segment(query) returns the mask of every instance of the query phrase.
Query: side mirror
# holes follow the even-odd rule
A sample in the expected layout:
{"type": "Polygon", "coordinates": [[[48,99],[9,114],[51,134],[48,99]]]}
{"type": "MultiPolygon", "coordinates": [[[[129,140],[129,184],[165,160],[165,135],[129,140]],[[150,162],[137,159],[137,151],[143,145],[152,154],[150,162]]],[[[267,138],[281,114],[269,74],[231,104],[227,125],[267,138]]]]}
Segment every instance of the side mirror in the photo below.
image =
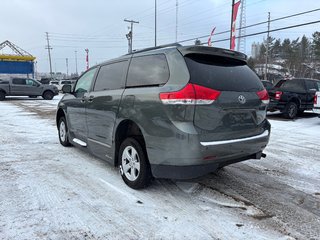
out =
{"type": "Polygon", "coordinates": [[[62,90],[63,93],[71,93],[72,91],[72,86],[67,84],[68,85],[63,85],[62,90]]]}

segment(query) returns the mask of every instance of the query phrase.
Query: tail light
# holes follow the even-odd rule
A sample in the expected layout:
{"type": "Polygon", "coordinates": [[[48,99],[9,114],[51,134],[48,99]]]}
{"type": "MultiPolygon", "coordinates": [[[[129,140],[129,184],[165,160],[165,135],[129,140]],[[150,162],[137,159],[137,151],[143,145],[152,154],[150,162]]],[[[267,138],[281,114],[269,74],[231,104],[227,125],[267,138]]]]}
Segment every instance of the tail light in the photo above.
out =
{"type": "Polygon", "coordinates": [[[256,93],[260,99],[264,104],[269,104],[270,101],[268,93],[266,89],[263,90],[256,93]]]}
{"type": "Polygon", "coordinates": [[[314,98],[314,105],[317,105],[317,95],[315,95],[314,98]]]}
{"type": "Polygon", "coordinates": [[[280,100],[282,95],[282,92],[280,91],[276,91],[275,95],[275,99],[278,100],[280,100]]]}
{"type": "Polygon", "coordinates": [[[204,105],[211,104],[216,100],[217,100],[221,93],[222,92],[212,89],[208,88],[194,84],[188,83],[184,88],[178,91],[172,92],[160,93],[160,97],[161,101],[165,104],[174,104],[195,105],[204,105]]]}

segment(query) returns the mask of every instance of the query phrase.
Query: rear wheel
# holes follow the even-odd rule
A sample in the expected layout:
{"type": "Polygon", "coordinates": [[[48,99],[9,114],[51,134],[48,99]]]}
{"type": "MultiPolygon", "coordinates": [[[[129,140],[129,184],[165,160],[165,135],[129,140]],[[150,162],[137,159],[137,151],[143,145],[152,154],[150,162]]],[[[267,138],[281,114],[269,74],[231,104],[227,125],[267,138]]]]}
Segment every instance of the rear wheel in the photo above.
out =
{"type": "Polygon", "coordinates": [[[284,116],[289,119],[294,119],[296,116],[298,112],[298,105],[294,102],[289,102],[286,107],[284,112],[284,116]]]}
{"type": "Polygon", "coordinates": [[[5,94],[6,96],[5,92],[1,91],[0,92],[0,101],[3,101],[5,98],[5,94]]]}
{"type": "Polygon", "coordinates": [[[42,96],[45,100],[52,100],[54,96],[53,92],[49,91],[45,91],[42,96]]]}
{"type": "Polygon", "coordinates": [[[120,147],[119,154],[119,162],[120,172],[123,179],[126,184],[130,187],[136,189],[140,189],[146,187],[150,183],[151,177],[151,173],[149,164],[147,158],[147,156],[142,146],[136,139],[132,138],[128,138],[123,141],[120,147]]]}
{"type": "Polygon", "coordinates": [[[59,119],[58,126],[59,140],[61,144],[62,145],[66,147],[71,145],[68,138],[68,131],[67,124],[65,118],[66,117],[62,117],[59,119]]]}

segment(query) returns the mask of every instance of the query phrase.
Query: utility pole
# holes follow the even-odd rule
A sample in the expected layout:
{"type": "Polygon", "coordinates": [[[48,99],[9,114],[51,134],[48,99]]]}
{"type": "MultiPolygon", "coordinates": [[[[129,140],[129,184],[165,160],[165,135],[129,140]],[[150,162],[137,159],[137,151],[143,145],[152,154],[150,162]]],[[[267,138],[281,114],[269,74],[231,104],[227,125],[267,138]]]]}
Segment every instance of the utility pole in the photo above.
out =
{"type": "Polygon", "coordinates": [[[176,0],[176,30],[175,41],[177,44],[178,38],[178,0],[176,0]]]}
{"type": "Polygon", "coordinates": [[[53,79],[52,72],[53,74],[52,69],[51,55],[50,50],[52,50],[52,49],[49,43],[49,35],[47,31],[46,34],[47,45],[45,49],[48,49],[49,60],[50,70],[50,75],[51,79],[53,79]]]}
{"type": "Polygon", "coordinates": [[[157,45],[157,0],[155,0],[155,40],[154,38],[155,44],[155,48],[157,45]]]}
{"type": "Polygon", "coordinates": [[[126,36],[128,40],[129,48],[128,52],[131,53],[132,53],[133,47],[133,24],[135,23],[139,24],[139,22],[137,21],[124,19],[125,22],[129,22],[131,24],[130,31],[126,36]]]}
{"type": "Polygon", "coordinates": [[[77,59],[77,52],[75,49],[75,62],[76,66],[75,64],[76,68],[76,74],[78,77],[78,72],[77,59]]]}
{"type": "Polygon", "coordinates": [[[266,51],[266,59],[265,74],[265,80],[267,80],[268,68],[268,61],[269,49],[269,45],[270,29],[270,12],[268,12],[268,29],[267,36],[266,51]]]}
{"type": "Polygon", "coordinates": [[[89,67],[89,49],[85,49],[86,55],[86,68],[88,71],[89,67]]]}
{"type": "Polygon", "coordinates": [[[235,0],[232,0],[232,5],[231,20],[230,35],[230,50],[232,47],[232,34],[233,24],[233,20],[234,10],[235,0]]]}
{"type": "Polygon", "coordinates": [[[67,73],[67,77],[68,79],[68,74],[69,76],[68,71],[68,58],[66,58],[66,65],[67,73]]]}

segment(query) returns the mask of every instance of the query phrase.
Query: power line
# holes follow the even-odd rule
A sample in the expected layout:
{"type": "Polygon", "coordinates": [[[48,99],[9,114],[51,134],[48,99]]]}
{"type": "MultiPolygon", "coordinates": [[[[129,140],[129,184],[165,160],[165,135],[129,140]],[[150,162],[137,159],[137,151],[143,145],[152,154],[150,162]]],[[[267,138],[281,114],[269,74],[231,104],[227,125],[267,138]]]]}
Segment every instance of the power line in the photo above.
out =
{"type": "MultiPolygon", "coordinates": [[[[285,27],[274,29],[269,31],[270,32],[282,31],[283,30],[299,27],[303,26],[310,25],[318,23],[320,23],[320,20],[316,20],[318,21],[309,22],[301,24],[293,25],[285,27]]],[[[262,31],[263,32],[252,33],[254,34],[248,34],[244,36],[240,36],[243,37],[249,37],[263,34],[268,33],[268,31],[262,31]]],[[[214,41],[211,42],[213,43],[227,41],[231,40],[229,38],[225,38],[227,39],[223,39],[214,41]]],[[[235,37],[238,38],[240,37],[235,37]]]]}
{"type": "MultiPolygon", "coordinates": [[[[320,8],[316,9],[314,9],[312,10],[299,13],[286,16],[270,20],[270,22],[280,21],[281,20],[297,16],[313,12],[320,11],[320,8]]],[[[210,35],[207,34],[207,35],[200,36],[193,38],[188,39],[179,41],[179,43],[181,43],[191,41],[198,39],[204,38],[208,38],[210,35]]],[[[246,26],[241,28],[237,28],[236,30],[240,30],[246,28],[248,28],[264,24],[268,23],[268,21],[265,21],[261,22],[246,26]]],[[[230,33],[230,30],[219,32],[214,34],[216,35],[214,36],[223,34],[227,33],[230,33]]],[[[248,36],[250,35],[246,35],[244,36],[248,36]]],[[[266,33],[265,31],[264,33],[266,33]]],[[[225,39],[224,41],[226,41],[225,39]]],[[[213,40],[212,42],[214,42],[213,40]]]]}

